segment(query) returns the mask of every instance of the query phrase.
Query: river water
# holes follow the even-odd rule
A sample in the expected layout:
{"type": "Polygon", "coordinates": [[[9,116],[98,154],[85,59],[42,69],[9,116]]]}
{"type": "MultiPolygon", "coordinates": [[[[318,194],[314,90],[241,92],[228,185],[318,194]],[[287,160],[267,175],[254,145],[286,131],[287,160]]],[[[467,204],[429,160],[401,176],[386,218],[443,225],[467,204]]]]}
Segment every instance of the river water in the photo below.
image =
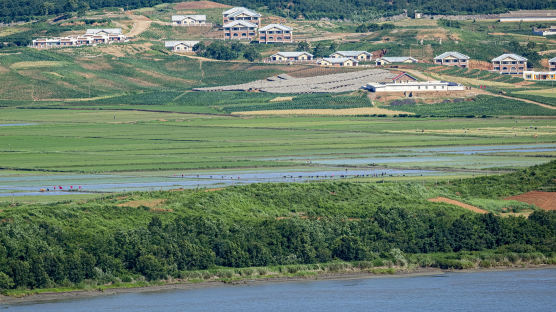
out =
{"type": "Polygon", "coordinates": [[[294,282],[208,288],[188,290],[179,290],[139,293],[130,293],[45,303],[12,305],[0,305],[0,310],[7,311],[75,312],[84,311],[166,311],[170,312],[179,311],[286,311],[290,312],[335,311],[520,311],[556,311],[556,269],[539,269],[534,270],[462,273],[453,273],[425,276],[294,282]]]}

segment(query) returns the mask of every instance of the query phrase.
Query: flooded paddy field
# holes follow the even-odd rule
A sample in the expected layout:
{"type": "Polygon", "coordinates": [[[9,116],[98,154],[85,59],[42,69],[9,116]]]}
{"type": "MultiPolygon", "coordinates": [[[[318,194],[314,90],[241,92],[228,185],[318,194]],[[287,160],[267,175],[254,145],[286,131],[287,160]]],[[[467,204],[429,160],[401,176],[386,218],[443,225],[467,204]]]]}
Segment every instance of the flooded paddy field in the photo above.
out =
{"type": "Polygon", "coordinates": [[[556,119],[454,118],[445,119],[421,118],[332,117],[242,117],[178,114],[171,112],[152,112],[107,110],[19,109],[3,108],[0,117],[0,181],[0,198],[59,196],[85,196],[89,194],[173,189],[178,188],[208,188],[247,183],[314,181],[332,179],[363,179],[379,181],[383,179],[427,179],[438,177],[496,174],[547,162],[556,157],[556,133],[538,130],[556,126],[556,119]],[[493,132],[488,129],[513,127],[518,135],[493,132]],[[449,129],[478,129],[473,135],[449,131],[449,129]]]}

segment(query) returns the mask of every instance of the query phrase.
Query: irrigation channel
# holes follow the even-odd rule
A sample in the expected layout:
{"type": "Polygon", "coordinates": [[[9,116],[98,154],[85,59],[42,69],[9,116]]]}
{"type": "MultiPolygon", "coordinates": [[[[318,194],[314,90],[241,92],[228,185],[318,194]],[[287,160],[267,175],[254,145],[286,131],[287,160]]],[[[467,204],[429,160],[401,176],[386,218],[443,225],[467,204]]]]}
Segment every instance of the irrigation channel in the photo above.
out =
{"type": "Polygon", "coordinates": [[[460,146],[413,148],[378,154],[365,154],[309,156],[297,156],[270,158],[259,158],[263,160],[284,161],[300,164],[296,167],[206,170],[200,171],[185,171],[137,172],[102,174],[16,173],[0,174],[0,197],[67,195],[75,194],[165,190],[181,188],[210,188],[241,184],[275,182],[298,182],[332,180],[355,178],[375,178],[379,182],[381,178],[400,177],[429,177],[434,176],[483,174],[497,168],[506,167],[525,167],[550,161],[554,158],[552,152],[556,152],[556,143],[543,144],[504,145],[486,146],[460,146]],[[544,153],[544,157],[531,157],[544,153]]]}

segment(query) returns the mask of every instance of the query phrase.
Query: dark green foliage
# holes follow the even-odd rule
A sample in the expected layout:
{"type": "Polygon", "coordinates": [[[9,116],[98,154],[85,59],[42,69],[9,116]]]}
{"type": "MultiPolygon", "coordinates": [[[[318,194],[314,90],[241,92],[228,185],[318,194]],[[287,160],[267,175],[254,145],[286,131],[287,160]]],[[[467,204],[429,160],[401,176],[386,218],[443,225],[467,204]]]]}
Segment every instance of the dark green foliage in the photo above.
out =
{"type": "MultiPolygon", "coordinates": [[[[479,0],[464,1],[424,0],[384,1],[380,0],[344,1],[336,0],[323,2],[316,0],[295,0],[288,2],[273,0],[224,0],[218,2],[255,8],[265,7],[272,12],[284,16],[303,16],[307,18],[314,19],[325,17],[336,19],[347,19],[356,18],[360,20],[369,17],[375,17],[379,15],[390,15],[402,13],[407,8],[411,16],[415,10],[428,14],[464,14],[505,12],[509,10],[526,9],[539,9],[556,8],[555,0],[534,0],[524,1],[502,0],[494,2],[486,2],[479,0]]],[[[66,12],[75,12],[79,15],[83,15],[87,9],[97,9],[105,7],[122,7],[128,9],[153,6],[162,3],[177,2],[181,0],[52,0],[48,1],[36,0],[23,1],[13,0],[0,0],[0,21],[8,22],[18,20],[28,20],[36,16],[59,14],[66,12]]]]}
{"type": "Polygon", "coordinates": [[[439,25],[446,27],[457,28],[461,28],[461,24],[460,22],[456,20],[452,20],[440,19],[438,22],[439,25]]]}
{"type": "MultiPolygon", "coordinates": [[[[123,278],[139,274],[150,281],[183,274],[188,270],[209,269],[217,266],[236,267],[309,264],[330,262],[336,259],[351,261],[369,261],[369,265],[381,265],[383,260],[398,265],[406,265],[406,254],[464,252],[497,249],[506,254],[514,253],[555,252],[556,212],[535,211],[528,219],[475,214],[441,204],[427,202],[426,186],[405,183],[387,184],[336,182],[301,184],[258,184],[228,188],[215,192],[162,192],[129,194],[149,198],[165,198],[173,213],[157,214],[144,208],[116,207],[117,197],[78,204],[35,205],[12,208],[3,205],[0,227],[0,289],[49,287],[55,285],[77,284],[89,279],[108,283],[115,275],[123,278]]],[[[470,195],[497,197],[545,187],[554,187],[555,162],[503,176],[472,179],[440,186],[447,190],[457,190],[465,197],[470,195]]],[[[446,254],[432,257],[428,264],[444,268],[466,268],[470,264],[462,257],[451,258],[446,254]]],[[[488,258],[482,265],[489,266],[497,260],[488,258]]],[[[222,271],[218,276],[230,278],[232,274],[222,271]]],[[[298,268],[293,266],[286,269],[291,273],[297,272],[298,268]]]]}
{"type": "Polygon", "coordinates": [[[362,24],[358,26],[357,27],[355,31],[359,33],[370,32],[382,30],[390,30],[395,28],[395,25],[389,23],[379,24],[373,23],[369,23],[371,24],[362,24]]]}
{"type": "Polygon", "coordinates": [[[556,180],[553,178],[556,177],[556,160],[546,165],[533,166],[522,171],[501,176],[492,176],[452,182],[445,187],[458,192],[464,197],[501,198],[510,196],[534,190],[552,191],[556,190],[556,180]]]}
{"type": "Polygon", "coordinates": [[[253,47],[248,47],[250,48],[245,49],[243,53],[243,57],[249,61],[252,62],[256,60],[261,58],[261,54],[253,47]]]}

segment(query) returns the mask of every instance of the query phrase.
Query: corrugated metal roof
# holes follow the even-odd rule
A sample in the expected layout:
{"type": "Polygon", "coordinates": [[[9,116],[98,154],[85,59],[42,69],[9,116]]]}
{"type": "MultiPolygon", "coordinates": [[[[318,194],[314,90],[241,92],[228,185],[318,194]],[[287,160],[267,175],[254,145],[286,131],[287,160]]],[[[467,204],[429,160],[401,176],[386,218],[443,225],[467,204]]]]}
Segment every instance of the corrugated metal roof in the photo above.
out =
{"type": "Polygon", "coordinates": [[[468,60],[470,59],[468,56],[458,52],[450,51],[449,52],[445,52],[435,57],[435,59],[443,59],[449,56],[452,56],[459,59],[464,59],[468,60]]]}
{"type": "Polygon", "coordinates": [[[343,63],[348,60],[351,60],[355,62],[359,62],[358,61],[350,57],[342,57],[340,58],[323,58],[324,61],[327,61],[333,64],[338,63],[343,63]]]}
{"type": "Polygon", "coordinates": [[[291,31],[293,29],[289,27],[281,24],[270,24],[260,28],[259,31],[264,31],[269,30],[273,28],[277,28],[283,30],[291,31]]]}
{"type": "Polygon", "coordinates": [[[236,16],[241,14],[245,14],[251,16],[257,17],[261,17],[262,16],[258,13],[252,10],[248,9],[244,7],[235,7],[233,8],[223,12],[223,15],[228,16],[236,16]]]}
{"type": "Polygon", "coordinates": [[[377,61],[382,60],[384,60],[391,63],[400,63],[409,60],[417,61],[418,60],[412,57],[382,57],[377,60],[377,61]]]}
{"type": "Polygon", "coordinates": [[[306,54],[304,55],[308,55],[312,57],[313,55],[307,52],[277,52],[275,55],[277,54],[286,57],[296,57],[306,54]]]}
{"type": "Polygon", "coordinates": [[[511,58],[516,60],[517,61],[527,61],[527,58],[511,53],[505,53],[507,54],[503,54],[491,60],[494,62],[497,61],[502,61],[507,58],[511,58]]]}
{"type": "Polygon", "coordinates": [[[190,18],[194,20],[201,21],[206,21],[206,15],[173,15],[172,17],[172,21],[181,21],[187,18],[190,18]]]}
{"type": "Polygon", "coordinates": [[[175,46],[179,44],[182,44],[193,47],[196,44],[200,42],[198,41],[165,41],[165,46],[166,48],[170,48],[175,46]]]}
{"type": "Polygon", "coordinates": [[[111,34],[122,34],[122,29],[120,28],[100,28],[96,29],[87,29],[86,34],[96,34],[100,32],[105,32],[111,34]]]}
{"type": "Polygon", "coordinates": [[[337,51],[331,54],[339,54],[346,57],[356,57],[362,54],[371,55],[369,52],[365,51],[337,51]]]}

